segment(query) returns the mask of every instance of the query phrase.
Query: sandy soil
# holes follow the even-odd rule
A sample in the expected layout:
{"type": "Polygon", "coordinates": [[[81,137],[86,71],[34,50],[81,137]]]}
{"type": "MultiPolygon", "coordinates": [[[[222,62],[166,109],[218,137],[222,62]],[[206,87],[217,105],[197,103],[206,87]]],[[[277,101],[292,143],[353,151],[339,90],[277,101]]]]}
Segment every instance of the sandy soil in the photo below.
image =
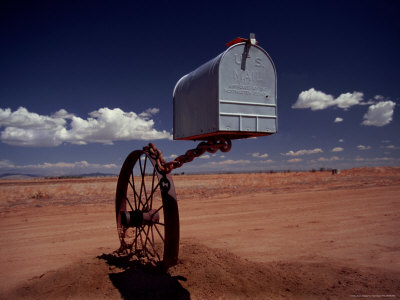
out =
{"type": "Polygon", "coordinates": [[[178,197],[181,226],[180,260],[178,264],[165,272],[155,267],[112,255],[119,245],[114,218],[114,196],[117,178],[46,180],[0,180],[0,299],[7,299],[271,299],[328,299],[400,297],[400,168],[385,167],[342,171],[339,175],[332,175],[328,172],[173,176],[178,197]]]}

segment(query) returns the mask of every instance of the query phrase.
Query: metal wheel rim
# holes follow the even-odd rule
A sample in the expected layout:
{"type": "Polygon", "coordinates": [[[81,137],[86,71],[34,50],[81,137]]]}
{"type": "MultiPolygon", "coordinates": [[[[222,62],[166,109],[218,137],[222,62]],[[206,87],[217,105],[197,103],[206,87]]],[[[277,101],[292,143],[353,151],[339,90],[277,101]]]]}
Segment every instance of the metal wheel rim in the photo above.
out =
{"type": "Polygon", "coordinates": [[[126,159],[122,167],[118,180],[115,205],[116,211],[117,230],[121,245],[120,251],[126,254],[132,255],[139,259],[142,259],[157,263],[161,263],[166,267],[176,264],[178,256],[179,246],[179,217],[175,191],[171,175],[162,175],[157,170],[155,161],[145,152],[141,150],[137,150],[132,152],[126,159]],[[150,216],[152,221],[156,213],[161,219],[136,227],[125,227],[121,219],[121,212],[130,212],[132,211],[140,211],[150,216]],[[164,185],[160,185],[160,180],[168,181],[168,190],[164,185]]]}

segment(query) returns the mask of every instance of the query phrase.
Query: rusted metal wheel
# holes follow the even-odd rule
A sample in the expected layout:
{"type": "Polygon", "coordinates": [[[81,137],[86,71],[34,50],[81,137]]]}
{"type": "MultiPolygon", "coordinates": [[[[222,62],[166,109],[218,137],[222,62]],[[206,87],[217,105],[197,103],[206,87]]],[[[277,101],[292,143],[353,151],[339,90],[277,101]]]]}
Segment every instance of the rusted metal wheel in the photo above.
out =
{"type": "Polygon", "coordinates": [[[165,175],[161,174],[157,171],[156,164],[153,158],[146,152],[141,150],[137,150],[129,154],[122,167],[120,173],[117,186],[115,203],[117,227],[119,237],[121,245],[120,252],[133,255],[137,258],[154,262],[160,264],[167,268],[177,263],[179,248],[179,214],[174,186],[172,178],[169,174],[165,175]]]}

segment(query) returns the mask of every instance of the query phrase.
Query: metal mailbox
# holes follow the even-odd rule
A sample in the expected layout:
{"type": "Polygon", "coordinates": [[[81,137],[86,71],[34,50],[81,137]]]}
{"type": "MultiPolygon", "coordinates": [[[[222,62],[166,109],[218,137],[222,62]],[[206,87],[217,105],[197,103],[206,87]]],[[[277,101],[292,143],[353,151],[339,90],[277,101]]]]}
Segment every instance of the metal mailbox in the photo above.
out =
{"type": "Polygon", "coordinates": [[[233,139],[270,135],[277,132],[277,84],[275,67],[270,57],[266,51],[254,43],[246,42],[241,42],[232,45],[225,51],[216,57],[180,79],[175,86],[173,94],[174,115],[173,126],[173,138],[180,140],[202,140],[213,138],[227,137],[233,139]]]}

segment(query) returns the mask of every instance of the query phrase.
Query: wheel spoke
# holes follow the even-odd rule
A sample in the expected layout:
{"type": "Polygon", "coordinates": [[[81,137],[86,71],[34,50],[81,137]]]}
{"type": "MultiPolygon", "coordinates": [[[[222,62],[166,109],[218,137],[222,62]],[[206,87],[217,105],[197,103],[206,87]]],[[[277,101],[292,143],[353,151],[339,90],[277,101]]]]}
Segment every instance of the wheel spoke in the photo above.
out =
{"type": "Polygon", "coordinates": [[[142,236],[141,232],[142,233],[144,228],[142,225],[141,229],[143,229],[139,231],[139,235],[141,244],[141,249],[143,252],[144,245],[142,236]]]}
{"type": "Polygon", "coordinates": [[[149,210],[153,209],[152,208],[153,201],[153,197],[154,191],[155,193],[160,184],[158,182],[155,188],[152,188],[152,192],[151,193],[146,201],[145,205],[146,204],[147,206],[150,199],[150,206],[149,210]]]}
{"type": "Polygon", "coordinates": [[[139,209],[139,203],[140,199],[139,196],[136,191],[134,183],[131,183],[129,180],[129,185],[130,185],[134,193],[135,206],[135,210],[138,209],[139,209]]]}
{"type": "MultiPolygon", "coordinates": [[[[145,181],[146,172],[147,158],[147,154],[145,157],[143,169],[142,178],[142,182],[144,193],[144,200],[145,198],[147,203],[147,191],[145,181]]],[[[146,209],[146,207],[144,204],[143,209],[146,209]]]]}
{"type": "MultiPolygon", "coordinates": [[[[143,169],[141,161],[141,155],[138,160],[139,160],[139,164],[141,177],[142,178],[141,183],[139,196],[139,200],[140,204],[142,204],[143,207],[141,208],[144,208],[144,205],[141,199],[142,199],[142,196],[144,184],[144,178],[143,169]]],[[[140,206],[138,202],[138,209],[140,209],[140,206]]],[[[144,157],[146,157],[145,160],[146,161],[147,156],[144,157]]]]}
{"type": "Polygon", "coordinates": [[[151,246],[152,247],[155,254],[160,261],[160,257],[156,249],[155,250],[154,239],[153,228],[151,225],[151,232],[153,241],[152,243],[149,239],[149,242],[151,246]]]}
{"type": "Polygon", "coordinates": [[[153,246],[154,244],[155,239],[154,241],[154,235],[153,226],[151,226],[151,232],[152,238],[152,242],[153,246]]]}
{"type": "Polygon", "coordinates": [[[122,195],[129,205],[133,212],[133,209],[131,204],[129,200],[126,195],[122,195]]]}
{"type": "Polygon", "coordinates": [[[132,183],[131,183],[129,179],[128,181],[133,191],[134,198],[135,210],[137,209],[137,194],[134,184],[134,178],[133,169],[131,173],[132,183]]]}
{"type": "Polygon", "coordinates": [[[139,209],[141,203],[143,206],[142,200],[141,202],[140,197],[137,193],[135,187],[133,182],[132,184],[129,180],[129,184],[132,188],[134,193],[135,205],[135,209],[139,209]],[[136,200],[137,198],[137,202],[136,200]]]}
{"type": "Polygon", "coordinates": [[[153,195],[158,186],[158,184],[154,190],[154,181],[155,173],[156,169],[153,167],[152,181],[152,185],[150,194],[148,197],[146,193],[146,198],[145,207],[149,210],[153,209],[152,208],[152,205],[153,195]],[[150,201],[150,209],[149,206],[149,199],[150,201]]]}
{"type": "Polygon", "coordinates": [[[144,227],[139,227],[141,228],[135,228],[135,236],[133,244],[135,244],[135,253],[138,249],[138,237],[141,236],[140,233],[143,228],[144,227]]]}
{"type": "Polygon", "coordinates": [[[153,253],[151,253],[146,245],[147,245],[147,243],[148,241],[150,245],[151,243],[151,242],[149,238],[150,226],[149,226],[146,234],[146,231],[145,233],[146,237],[145,241],[144,246],[145,251],[149,253],[150,255],[155,256],[153,255],[151,254],[153,253]]]}
{"type": "Polygon", "coordinates": [[[157,210],[152,213],[151,218],[152,219],[155,214],[160,211],[163,207],[163,205],[161,205],[161,207],[157,209],[157,210]]]}
{"type": "Polygon", "coordinates": [[[155,224],[154,225],[154,226],[159,235],[163,242],[165,242],[164,238],[155,224]]]}
{"type": "Polygon", "coordinates": [[[151,197],[150,202],[150,210],[152,209],[153,199],[153,195],[155,191],[159,185],[159,181],[157,184],[156,188],[154,190],[154,183],[156,168],[153,168],[152,181],[151,195],[149,196],[151,197]]]}
{"type": "Polygon", "coordinates": [[[139,193],[140,198],[139,199],[141,200],[142,193],[143,183],[144,178],[143,177],[143,170],[141,160],[141,155],[138,160],[139,160],[140,173],[141,175],[142,181],[141,179],[140,194],[139,193]]]}
{"type": "Polygon", "coordinates": [[[135,247],[135,251],[136,253],[137,245],[137,238],[138,228],[135,228],[135,238],[133,244],[132,242],[132,246],[134,243],[135,247]]]}

